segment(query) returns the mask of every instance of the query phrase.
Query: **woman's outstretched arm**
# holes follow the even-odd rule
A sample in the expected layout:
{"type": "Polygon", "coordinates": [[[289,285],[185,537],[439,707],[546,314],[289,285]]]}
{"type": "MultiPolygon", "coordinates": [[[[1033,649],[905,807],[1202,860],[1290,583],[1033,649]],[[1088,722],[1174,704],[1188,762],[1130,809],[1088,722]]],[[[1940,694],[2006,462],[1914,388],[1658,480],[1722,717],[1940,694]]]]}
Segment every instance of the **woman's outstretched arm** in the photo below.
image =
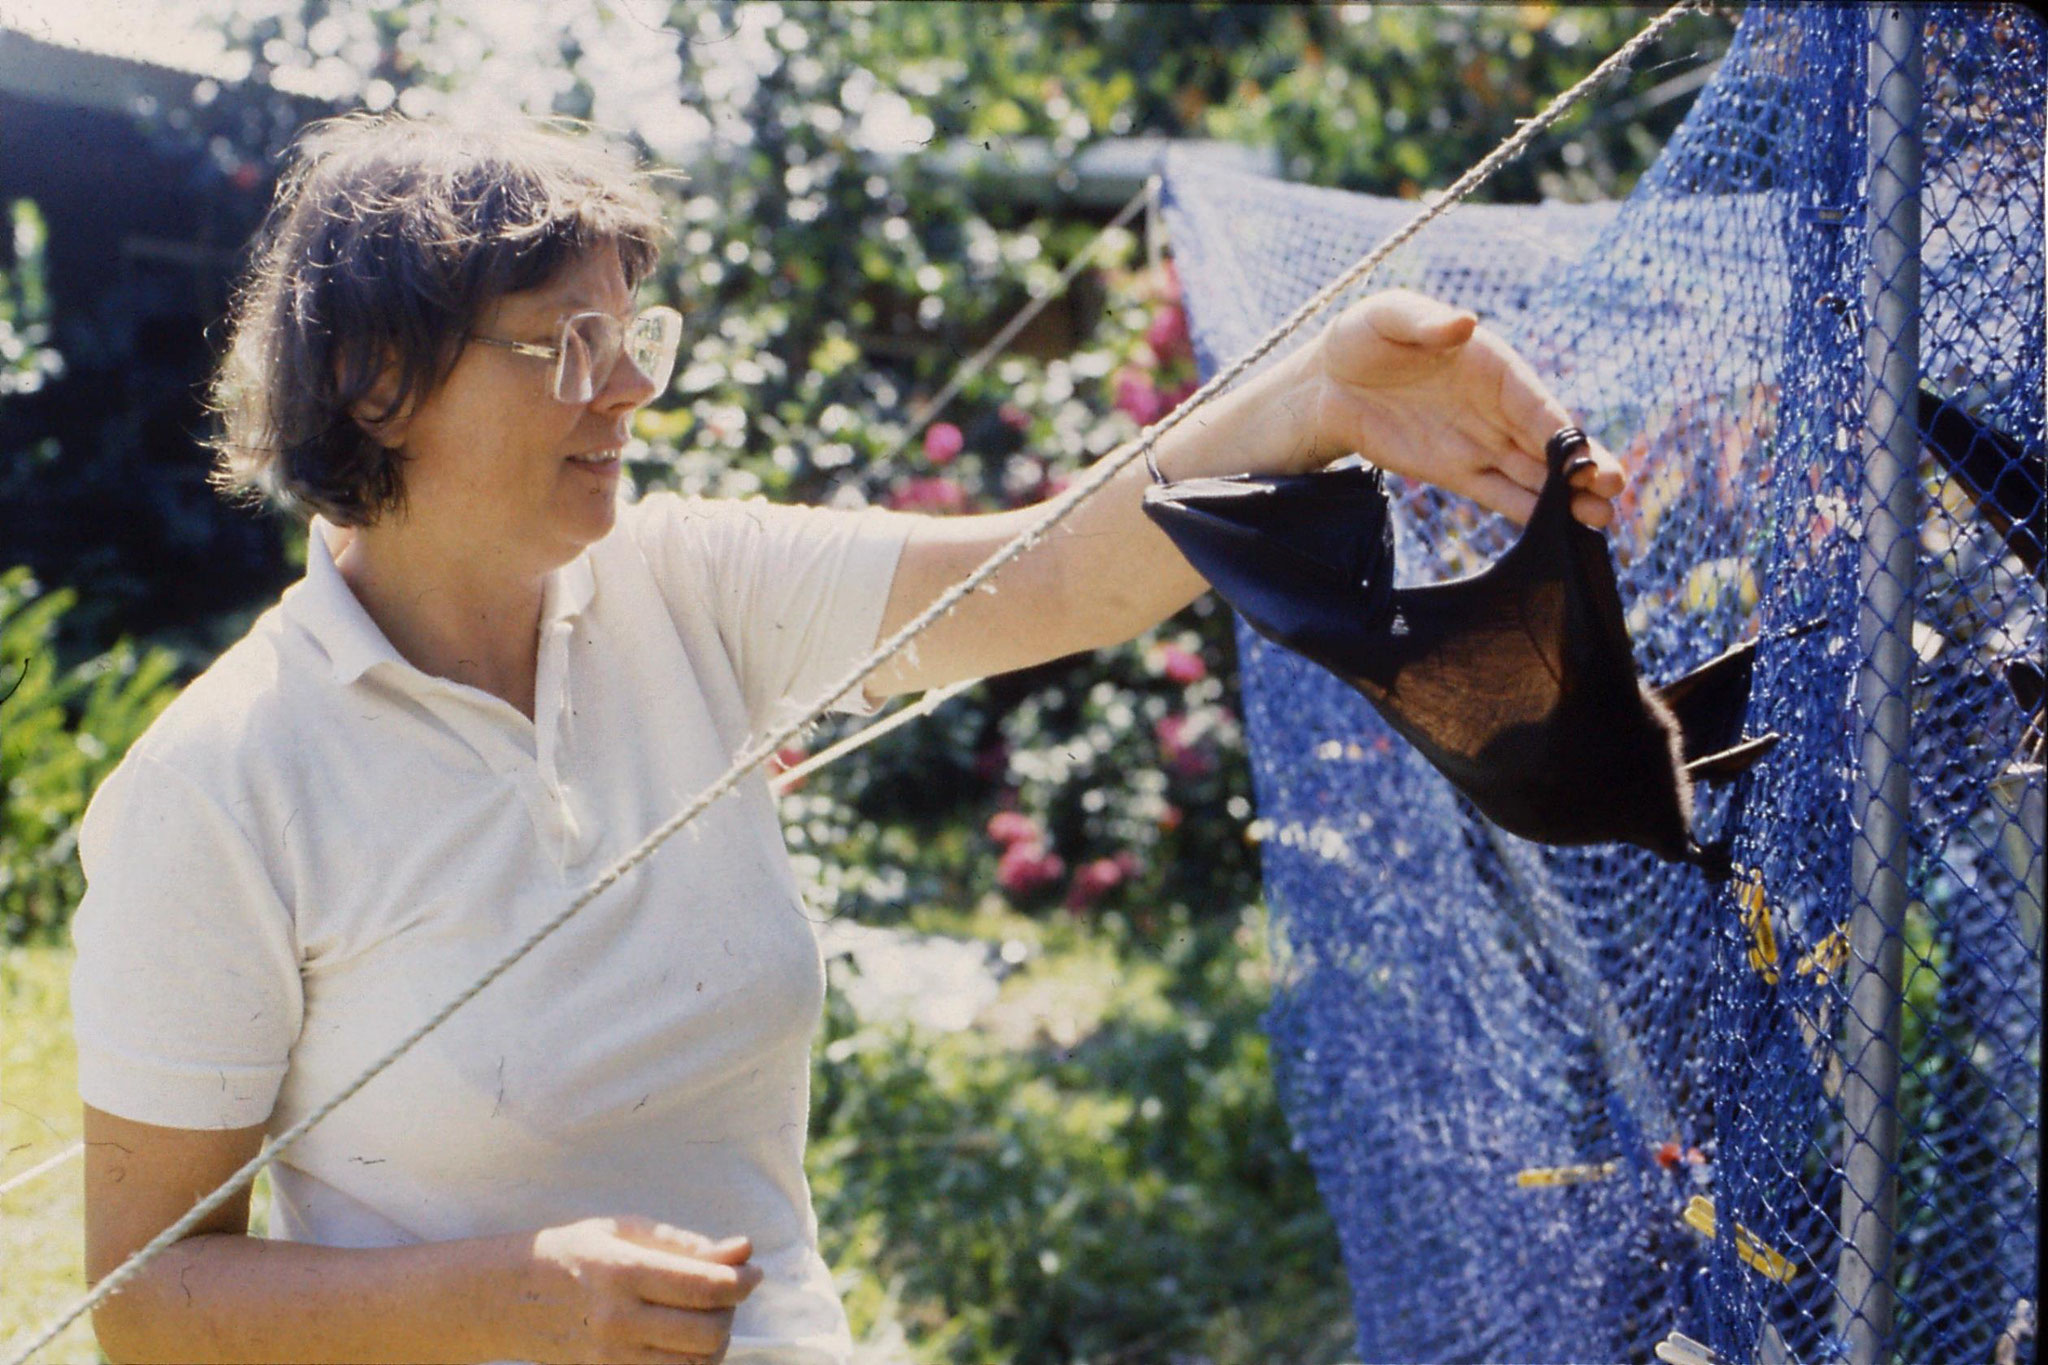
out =
{"type": "MultiPolygon", "coordinates": [[[[1160,440],[1154,452],[1166,478],[1307,472],[1353,451],[1389,471],[1444,487],[1518,521],[1527,519],[1547,473],[1543,445],[1571,417],[1517,353],[1470,314],[1407,291],[1387,291],[1352,304],[1307,345],[1268,365],[1194,413],[1160,440]]],[[[1004,671],[1129,639],[1190,602],[1206,586],[1140,508],[1148,473],[1135,462],[993,580],[994,591],[971,595],[868,680],[874,698],[1004,671]]],[[[1042,514],[1037,507],[989,515],[922,519],[905,545],[881,627],[885,639],[1042,514]]],[[[1595,467],[1578,477],[1573,512],[1588,525],[1606,526],[1624,479],[1614,456],[1595,446],[1595,467]]]]}

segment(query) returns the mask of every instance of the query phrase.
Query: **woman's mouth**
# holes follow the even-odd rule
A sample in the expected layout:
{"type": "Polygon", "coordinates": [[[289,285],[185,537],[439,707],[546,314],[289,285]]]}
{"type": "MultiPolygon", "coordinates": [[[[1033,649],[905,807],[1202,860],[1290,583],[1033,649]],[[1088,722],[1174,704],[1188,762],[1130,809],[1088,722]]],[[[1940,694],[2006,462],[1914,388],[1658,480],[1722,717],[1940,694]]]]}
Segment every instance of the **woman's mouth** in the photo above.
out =
{"type": "Polygon", "coordinates": [[[567,457],[568,462],[584,467],[603,471],[617,467],[620,456],[619,450],[615,448],[567,457]]]}

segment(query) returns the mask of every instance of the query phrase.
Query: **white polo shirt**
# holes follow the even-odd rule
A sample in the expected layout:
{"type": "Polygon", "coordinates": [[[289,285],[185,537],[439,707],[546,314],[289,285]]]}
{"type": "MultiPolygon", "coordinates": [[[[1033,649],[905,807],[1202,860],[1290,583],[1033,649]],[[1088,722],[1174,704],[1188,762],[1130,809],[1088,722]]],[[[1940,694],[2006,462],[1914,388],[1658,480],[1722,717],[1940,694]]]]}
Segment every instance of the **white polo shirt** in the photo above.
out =
{"type": "MultiPolygon", "coordinates": [[[[304,579],[173,703],[96,793],[82,828],[88,891],[76,915],[73,999],[83,1100],[115,1115],[172,1128],[287,1127],[343,1086],[723,771],[746,738],[812,700],[873,645],[910,517],[652,496],[620,510],[619,526],[547,584],[533,722],[493,695],[419,672],[395,652],[341,579],[318,521],[304,579]]],[[[285,1153],[274,1167],[273,1236],[355,1248],[450,1239],[547,1226],[591,1215],[639,1213],[714,1236],[750,1235],[766,1279],[737,1313],[732,1361],[837,1362],[850,1352],[846,1322],[822,1258],[801,1163],[808,1123],[809,1046],[822,1009],[824,971],[764,778],[756,772],[285,1153]]]]}

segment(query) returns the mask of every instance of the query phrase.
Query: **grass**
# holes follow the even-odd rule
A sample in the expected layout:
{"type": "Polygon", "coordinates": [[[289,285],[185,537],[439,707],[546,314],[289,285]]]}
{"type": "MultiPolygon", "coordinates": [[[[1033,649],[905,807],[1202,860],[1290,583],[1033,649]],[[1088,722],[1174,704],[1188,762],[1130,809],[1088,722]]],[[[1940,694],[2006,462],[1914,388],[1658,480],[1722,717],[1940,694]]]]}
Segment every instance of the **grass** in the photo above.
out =
{"type": "MultiPolygon", "coordinates": [[[[79,1138],[81,1118],[76,1089],[76,1063],[68,1021],[69,951],[55,946],[0,949],[0,1084],[0,1183],[69,1148],[79,1138]]],[[[81,1163],[75,1158],[0,1197],[0,1341],[10,1353],[84,1291],[81,1163]]],[[[36,1358],[43,1363],[101,1361],[88,1325],[81,1320],[36,1358]]]]}
{"type": "MultiPolygon", "coordinates": [[[[78,1142],[82,1123],[69,1011],[70,949],[56,946],[0,948],[0,1097],[0,1185],[78,1142]]],[[[86,1292],[84,1273],[82,1162],[75,1156],[0,1197],[0,1349],[10,1355],[86,1292]]],[[[38,1365],[89,1365],[104,1361],[86,1320],[76,1322],[34,1358],[38,1365]]],[[[252,1225],[260,1234],[267,1226],[269,1190],[267,1175],[259,1175],[252,1197],[252,1225]]]]}

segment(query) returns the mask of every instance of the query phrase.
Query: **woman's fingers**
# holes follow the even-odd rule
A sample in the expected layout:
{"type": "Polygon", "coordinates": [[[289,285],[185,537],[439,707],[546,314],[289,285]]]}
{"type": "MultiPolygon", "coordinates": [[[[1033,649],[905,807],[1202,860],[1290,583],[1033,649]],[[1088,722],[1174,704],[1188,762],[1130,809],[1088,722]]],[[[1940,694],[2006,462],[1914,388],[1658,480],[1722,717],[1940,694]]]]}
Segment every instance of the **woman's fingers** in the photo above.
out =
{"type": "Polygon", "coordinates": [[[709,1311],[689,1310],[648,1303],[633,1310],[629,1324],[633,1338],[659,1359],[673,1358],[711,1360],[721,1359],[729,1346],[734,1315],[731,1309],[709,1311]]]}
{"type": "Polygon", "coordinates": [[[1585,492],[1575,492],[1571,503],[1573,516],[1583,524],[1602,530],[1612,523],[1615,513],[1614,505],[1606,498],[1585,492]]]}
{"type": "Polygon", "coordinates": [[[521,1358],[541,1360],[587,1360],[664,1362],[720,1360],[729,1344],[734,1311],[762,1281],[763,1271],[748,1261],[753,1246],[744,1236],[717,1240],[638,1216],[592,1218],[539,1231],[531,1242],[532,1272],[520,1301],[536,1305],[532,1326],[538,1349],[521,1358]]]}
{"type": "Polygon", "coordinates": [[[1540,460],[1549,439],[1558,429],[1574,423],[1570,414],[1536,374],[1532,366],[1500,336],[1489,329],[1481,329],[1472,345],[1475,352],[1483,352],[1498,369],[1496,403],[1515,447],[1540,460]]]}
{"type": "Polygon", "coordinates": [[[743,1262],[752,1255],[751,1240],[742,1234],[716,1240],[706,1235],[649,1219],[636,1217],[615,1219],[616,1234],[629,1241],[656,1249],[705,1260],[733,1263],[743,1262]]]}
{"type": "MultiPolygon", "coordinates": [[[[1533,458],[1518,449],[1500,453],[1492,469],[1533,495],[1539,493],[1547,479],[1547,463],[1541,458],[1533,458]]],[[[1484,456],[1480,454],[1475,456],[1475,463],[1480,463],[1484,456]]]]}
{"type": "Polygon", "coordinates": [[[1573,488],[1604,502],[1618,496],[1625,486],[1625,474],[1617,458],[1601,444],[1589,441],[1588,453],[1594,461],[1593,465],[1578,472],[1570,479],[1573,488]]]}
{"type": "Polygon", "coordinates": [[[744,1301],[763,1278],[761,1269],[750,1264],[732,1265],[710,1262],[649,1248],[631,1279],[633,1290],[647,1303],[680,1309],[701,1310],[729,1309],[744,1301]]]}
{"type": "Polygon", "coordinates": [[[1496,470],[1485,470],[1476,475],[1466,487],[1458,490],[1489,510],[1506,516],[1518,524],[1525,524],[1534,511],[1537,495],[1496,470]]]}
{"type": "MultiPolygon", "coordinates": [[[[1495,334],[1483,331],[1474,343],[1489,350],[1500,366],[1499,405],[1515,448],[1541,469],[1548,440],[1560,429],[1577,424],[1570,413],[1542,382],[1528,362],[1495,334]]],[[[1571,478],[1572,486],[1601,502],[1618,496],[1626,483],[1621,463],[1604,446],[1590,440],[1586,452],[1594,463],[1571,478]]],[[[1581,521],[1603,527],[1611,519],[1612,507],[1598,509],[1584,498],[1574,498],[1574,513],[1581,521]]],[[[1503,464],[1518,471],[1521,465],[1504,459],[1503,464]]]]}
{"type": "MultiPolygon", "coordinates": [[[[1451,489],[1519,522],[1526,522],[1548,473],[1545,449],[1553,434],[1576,421],[1523,357],[1498,334],[1478,325],[1474,315],[1412,291],[1394,290],[1371,296],[1345,310],[1324,335],[1320,357],[1331,386],[1321,411],[1316,449],[1355,449],[1389,470],[1451,489]]],[[[1589,443],[1590,465],[1571,476],[1573,516],[1584,524],[1603,528],[1614,521],[1613,502],[1627,481],[1620,462],[1599,443],[1589,443]]]]}
{"type": "MultiPolygon", "coordinates": [[[[1477,502],[1520,523],[1527,522],[1548,475],[1542,462],[1512,457],[1493,469],[1481,472],[1469,493],[1477,502]]],[[[1615,511],[1611,498],[1622,489],[1619,468],[1608,454],[1609,467],[1590,465],[1571,476],[1571,510],[1576,521],[1602,530],[1613,522],[1615,511]]]]}

